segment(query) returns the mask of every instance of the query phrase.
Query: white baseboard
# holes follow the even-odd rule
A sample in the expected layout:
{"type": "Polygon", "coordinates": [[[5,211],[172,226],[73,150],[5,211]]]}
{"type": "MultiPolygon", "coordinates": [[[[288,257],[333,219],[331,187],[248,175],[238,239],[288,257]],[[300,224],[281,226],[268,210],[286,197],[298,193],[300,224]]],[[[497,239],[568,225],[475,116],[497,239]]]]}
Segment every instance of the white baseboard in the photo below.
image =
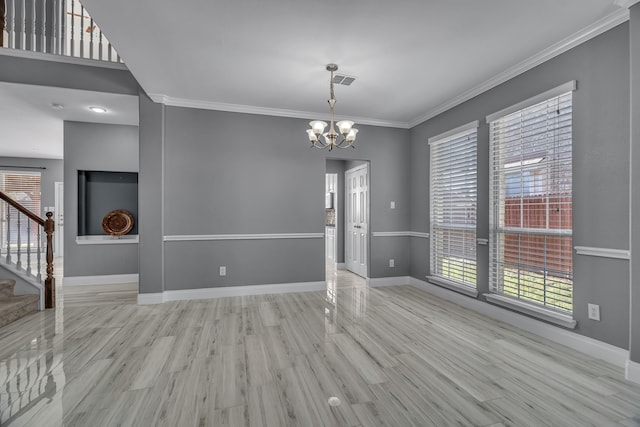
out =
{"type": "Polygon", "coordinates": [[[326,290],[326,282],[322,281],[316,282],[308,282],[277,284],[263,285],[234,286],[225,287],[177,290],[169,290],[162,293],[142,294],[138,294],[138,304],[156,304],[171,301],[208,299],[224,297],[290,293],[320,291],[326,290]]]}
{"type": "Polygon", "coordinates": [[[627,360],[625,370],[625,376],[627,380],[640,384],[640,363],[631,360],[627,360]]]}
{"type": "Polygon", "coordinates": [[[411,276],[397,276],[395,277],[375,278],[371,278],[367,279],[367,282],[370,287],[377,287],[394,286],[411,285],[411,276]]]}
{"type": "Polygon", "coordinates": [[[137,304],[142,305],[160,304],[164,302],[163,293],[142,293],[144,294],[139,293],[137,299],[137,304]]]}
{"type": "Polygon", "coordinates": [[[78,276],[64,277],[62,281],[63,286],[90,285],[98,285],[113,284],[128,283],[139,282],[139,274],[119,274],[117,275],[108,275],[86,276],[78,276]]]}
{"type": "MultiPolygon", "coordinates": [[[[629,354],[627,350],[587,337],[505,309],[486,303],[415,278],[410,277],[410,284],[429,293],[477,312],[486,316],[532,333],[586,354],[606,361],[619,367],[624,367],[627,363],[629,354]]],[[[637,374],[640,379],[640,367],[637,374]]]]}

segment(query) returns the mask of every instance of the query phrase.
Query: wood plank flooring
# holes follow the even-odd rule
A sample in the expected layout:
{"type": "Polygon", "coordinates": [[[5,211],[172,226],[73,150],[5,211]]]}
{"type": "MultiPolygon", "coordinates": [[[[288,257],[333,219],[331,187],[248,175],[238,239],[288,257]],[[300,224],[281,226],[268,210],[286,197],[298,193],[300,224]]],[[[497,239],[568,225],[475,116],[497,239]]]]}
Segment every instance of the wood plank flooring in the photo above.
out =
{"type": "Polygon", "coordinates": [[[101,301],[98,305],[79,297],[57,309],[32,315],[0,329],[0,426],[508,426],[640,426],[640,387],[624,381],[624,370],[474,313],[411,287],[368,288],[363,280],[345,272],[329,274],[326,292],[257,296],[174,302],[149,306],[101,301]]]}

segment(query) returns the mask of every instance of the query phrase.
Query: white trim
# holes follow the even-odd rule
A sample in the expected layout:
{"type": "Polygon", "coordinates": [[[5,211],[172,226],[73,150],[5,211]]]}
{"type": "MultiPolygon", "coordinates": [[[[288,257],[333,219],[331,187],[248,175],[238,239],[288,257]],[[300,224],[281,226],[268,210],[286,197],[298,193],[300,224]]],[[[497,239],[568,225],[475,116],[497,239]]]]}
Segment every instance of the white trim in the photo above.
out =
{"type": "Polygon", "coordinates": [[[576,333],[509,310],[471,298],[415,278],[411,277],[410,285],[486,316],[566,346],[583,353],[606,361],[620,367],[624,367],[628,359],[629,351],[576,333]]]}
{"type": "Polygon", "coordinates": [[[391,231],[393,232],[371,232],[372,236],[377,237],[408,237],[410,232],[406,231],[399,231],[395,232],[391,231]]]}
{"type": "Polygon", "coordinates": [[[576,254],[583,255],[591,256],[613,258],[630,260],[630,250],[626,250],[605,248],[594,247],[578,246],[574,246],[576,254]]]}
{"type": "Polygon", "coordinates": [[[558,42],[510,68],[496,75],[483,83],[472,88],[464,92],[450,100],[434,108],[425,114],[414,119],[409,122],[409,127],[411,128],[455,107],[535,67],[605,32],[624,22],[629,20],[629,9],[620,9],[597,21],[559,42],[558,42]]]}
{"type": "MultiPolygon", "coordinates": [[[[325,113],[320,114],[315,112],[292,110],[236,104],[174,97],[158,93],[149,93],[149,97],[155,102],[170,106],[193,108],[231,112],[272,116],[313,120],[318,120],[323,119],[329,121],[330,116],[325,113]]],[[[411,128],[408,122],[402,122],[360,117],[348,117],[358,124],[407,129],[411,128]]]]}
{"type": "Polygon", "coordinates": [[[640,0],[615,0],[614,3],[615,5],[623,8],[627,8],[627,9],[631,7],[640,1],[640,0]]]}
{"type": "Polygon", "coordinates": [[[471,287],[458,284],[440,277],[434,276],[426,276],[427,280],[431,283],[437,285],[473,298],[477,298],[478,292],[476,288],[471,287]]]}
{"type": "Polygon", "coordinates": [[[486,123],[489,123],[512,113],[529,107],[544,101],[566,93],[571,91],[575,91],[577,87],[577,81],[573,80],[551,89],[525,100],[488,115],[486,117],[486,123]]]}
{"type": "Polygon", "coordinates": [[[369,287],[376,287],[397,286],[410,285],[410,276],[394,276],[396,277],[372,278],[366,279],[366,282],[369,287]]]}
{"type": "Polygon", "coordinates": [[[115,69],[124,70],[128,70],[127,66],[123,63],[118,63],[114,62],[97,60],[45,53],[36,52],[24,50],[7,48],[0,48],[0,55],[12,56],[22,58],[40,60],[54,62],[67,63],[88,66],[115,69]]]}
{"type": "Polygon", "coordinates": [[[93,245],[116,244],[139,244],[139,235],[128,235],[116,237],[117,236],[99,235],[90,235],[86,236],[76,236],[76,245],[93,245]]]}
{"type": "Polygon", "coordinates": [[[640,384],[640,363],[631,360],[627,360],[625,367],[625,378],[630,381],[640,384]]]}
{"type": "Polygon", "coordinates": [[[430,234],[429,233],[421,232],[411,232],[413,231],[409,232],[408,233],[410,237],[427,238],[427,239],[430,238],[430,234]]]}
{"type": "Polygon", "coordinates": [[[116,275],[107,275],[85,276],[78,276],[64,277],[62,281],[63,286],[90,285],[98,285],[113,284],[130,283],[139,282],[139,274],[118,274],[116,275]]]}
{"type": "Polygon", "coordinates": [[[432,144],[444,139],[448,138],[448,137],[474,129],[477,129],[479,126],[479,119],[474,121],[466,124],[434,136],[428,138],[428,144],[432,144]]]}
{"type": "Polygon", "coordinates": [[[4,268],[21,279],[25,283],[39,291],[39,310],[41,311],[45,309],[44,302],[44,287],[43,282],[39,282],[35,276],[31,276],[27,275],[26,271],[22,269],[17,268],[14,263],[7,263],[4,256],[0,258],[0,266],[4,268]]]}
{"type": "Polygon", "coordinates": [[[557,313],[547,309],[530,304],[511,298],[502,295],[491,293],[485,293],[484,296],[487,302],[524,313],[529,315],[555,324],[566,328],[573,329],[577,326],[577,322],[570,316],[557,313]]]}
{"type": "Polygon", "coordinates": [[[276,234],[228,234],[206,235],[170,235],[164,236],[164,241],[204,241],[227,240],[254,240],[277,239],[298,239],[321,238],[325,238],[325,233],[280,233],[276,234]]]}
{"type": "Polygon", "coordinates": [[[222,287],[179,290],[169,290],[162,293],[146,294],[139,294],[138,299],[138,304],[156,304],[173,301],[209,299],[215,298],[256,295],[309,292],[322,291],[326,290],[326,281],[318,281],[316,282],[305,282],[295,283],[273,284],[222,287]]]}
{"type": "Polygon", "coordinates": [[[372,232],[372,236],[377,237],[414,237],[429,238],[429,233],[418,232],[408,231],[398,231],[396,232],[372,232]]]}
{"type": "Polygon", "coordinates": [[[140,305],[160,304],[166,301],[164,301],[163,293],[151,293],[143,294],[139,293],[137,299],[137,304],[140,305]]]}

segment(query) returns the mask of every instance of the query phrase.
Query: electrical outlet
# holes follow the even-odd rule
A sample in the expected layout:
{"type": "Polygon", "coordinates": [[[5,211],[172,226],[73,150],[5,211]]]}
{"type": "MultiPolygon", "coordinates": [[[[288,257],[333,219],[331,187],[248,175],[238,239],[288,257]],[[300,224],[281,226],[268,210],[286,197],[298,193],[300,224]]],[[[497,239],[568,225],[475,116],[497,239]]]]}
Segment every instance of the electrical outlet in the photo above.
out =
{"type": "Polygon", "coordinates": [[[394,268],[395,266],[395,260],[393,259],[389,259],[389,266],[390,268],[394,268]]]}
{"type": "Polygon", "coordinates": [[[219,275],[222,276],[226,276],[226,266],[220,266],[219,269],[219,275]]]}
{"type": "Polygon", "coordinates": [[[390,204],[390,209],[395,209],[395,201],[391,201],[390,204]]]}
{"type": "Polygon", "coordinates": [[[588,318],[592,320],[600,321],[600,306],[595,304],[588,304],[588,318]]]}

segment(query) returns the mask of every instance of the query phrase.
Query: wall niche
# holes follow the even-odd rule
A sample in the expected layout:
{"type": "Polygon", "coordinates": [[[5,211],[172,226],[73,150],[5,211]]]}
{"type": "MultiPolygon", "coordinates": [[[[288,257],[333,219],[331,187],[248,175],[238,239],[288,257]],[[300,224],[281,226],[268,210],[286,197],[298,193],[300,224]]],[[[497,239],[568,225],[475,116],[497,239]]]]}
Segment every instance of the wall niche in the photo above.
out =
{"type": "Polygon", "coordinates": [[[132,172],[122,172],[78,170],[78,236],[107,235],[102,227],[102,221],[105,215],[113,210],[120,209],[129,211],[134,218],[134,226],[128,235],[138,235],[138,173],[132,172]]]}

